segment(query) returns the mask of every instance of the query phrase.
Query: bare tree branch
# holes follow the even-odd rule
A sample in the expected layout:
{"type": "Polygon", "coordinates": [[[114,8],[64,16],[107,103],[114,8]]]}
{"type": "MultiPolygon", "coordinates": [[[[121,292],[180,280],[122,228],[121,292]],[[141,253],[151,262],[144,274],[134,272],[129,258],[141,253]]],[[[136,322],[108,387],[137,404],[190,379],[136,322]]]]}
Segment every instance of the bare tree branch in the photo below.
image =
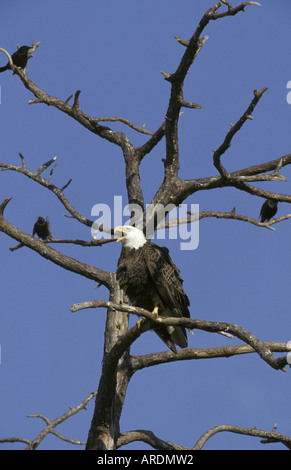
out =
{"type": "Polygon", "coordinates": [[[187,448],[168,441],[165,441],[157,437],[152,431],[144,430],[135,430],[121,433],[118,438],[117,443],[117,448],[121,447],[132,442],[141,441],[146,443],[155,449],[160,450],[168,451],[175,450],[187,450],[187,448]]]}
{"type": "Polygon", "coordinates": [[[34,173],[35,177],[39,177],[43,171],[45,171],[51,164],[55,162],[57,157],[54,157],[47,162],[41,165],[34,173]]]}
{"type": "Polygon", "coordinates": [[[0,206],[0,231],[6,233],[7,235],[37,252],[43,257],[49,260],[65,269],[93,280],[110,288],[112,281],[112,276],[110,272],[104,271],[93,266],[82,263],[73,258],[66,256],[50,247],[42,240],[36,239],[17,228],[4,219],[3,213],[6,206],[11,199],[12,198],[6,198],[0,206]]]}
{"type": "Polygon", "coordinates": [[[73,439],[69,439],[56,432],[54,428],[81,410],[86,409],[86,405],[97,395],[97,392],[92,392],[88,397],[83,400],[80,404],[75,407],[70,407],[70,410],[65,413],[59,417],[52,421],[47,418],[41,414],[28,415],[28,417],[36,417],[40,418],[46,422],[46,426],[34,440],[31,440],[18,437],[15,437],[0,439],[0,443],[11,442],[21,442],[27,444],[26,450],[35,450],[49,433],[53,434],[57,437],[73,444],[83,445],[86,443],[73,439]]]}
{"type": "Polygon", "coordinates": [[[100,117],[92,118],[91,121],[96,123],[103,122],[121,122],[126,125],[140,133],[148,135],[153,135],[153,132],[148,131],[143,127],[137,126],[127,119],[119,116],[115,116],[113,117],[100,117]]]}
{"type": "MultiPolygon", "coordinates": [[[[176,356],[169,351],[165,351],[157,353],[151,353],[141,356],[131,355],[131,360],[130,360],[133,373],[146,367],[150,367],[171,362],[176,362],[182,360],[197,360],[219,358],[228,358],[239,355],[249,354],[253,354],[256,352],[254,348],[248,344],[239,345],[203,348],[191,348],[178,350],[176,356]]],[[[289,352],[289,348],[288,343],[283,342],[264,341],[264,346],[272,352],[289,352]]]]}
{"type": "Polygon", "coordinates": [[[242,182],[239,182],[233,181],[231,185],[235,187],[252,195],[260,196],[261,197],[267,199],[273,199],[278,201],[291,203],[291,197],[290,195],[280,194],[269,191],[264,190],[242,182]]]}
{"type": "Polygon", "coordinates": [[[141,146],[135,149],[135,153],[139,162],[140,163],[144,157],[146,155],[151,152],[154,147],[159,143],[164,136],[165,134],[166,123],[164,122],[147,142],[141,146]]]}
{"type": "MultiPolygon", "coordinates": [[[[138,203],[142,208],[144,204],[143,197],[140,185],[139,165],[140,161],[140,157],[136,159],[136,154],[132,145],[126,135],[122,132],[118,132],[114,131],[108,127],[103,126],[98,123],[98,119],[90,117],[81,110],[79,102],[79,98],[81,91],[77,90],[74,97],[74,102],[71,107],[68,103],[69,99],[63,101],[42,91],[21,69],[15,67],[15,72],[20,78],[27,89],[33,93],[36,98],[28,103],[42,103],[56,108],[76,120],[91,132],[108,141],[120,147],[122,150],[126,166],[126,178],[129,203],[138,203]]],[[[143,156],[153,143],[157,143],[162,138],[163,132],[157,132],[152,136],[148,145],[144,147],[143,156]]],[[[124,122],[128,124],[130,121],[120,118],[124,122]]],[[[131,127],[138,128],[132,124],[131,127]]]]}
{"type": "Polygon", "coordinates": [[[232,139],[234,136],[241,128],[247,119],[252,119],[252,113],[255,107],[258,103],[263,94],[267,90],[267,86],[260,91],[254,90],[254,97],[247,109],[236,123],[235,125],[231,125],[231,129],[227,134],[225,138],[223,143],[220,145],[218,149],[214,151],[213,159],[214,165],[222,176],[225,178],[229,177],[228,173],[222,165],[220,157],[224,154],[231,144],[232,139]]]}
{"type": "Polygon", "coordinates": [[[225,17],[226,16],[233,16],[239,12],[244,10],[246,6],[261,6],[261,4],[255,1],[247,1],[234,8],[228,2],[221,0],[224,4],[228,5],[228,11],[226,12],[220,13],[216,13],[216,11],[221,5],[222,4],[218,3],[218,8],[213,7],[216,9],[211,13],[211,19],[214,20],[225,17]]]}
{"type": "Polygon", "coordinates": [[[14,72],[14,67],[15,67],[13,63],[12,59],[10,55],[4,48],[0,48],[0,51],[4,53],[7,57],[11,68],[14,72]]]}
{"type": "MultiPolygon", "coordinates": [[[[229,174],[228,178],[225,178],[220,175],[190,180],[182,180],[178,179],[168,186],[163,183],[164,193],[171,202],[176,205],[180,204],[188,197],[199,191],[207,190],[226,187],[232,187],[266,199],[274,199],[283,202],[291,203],[291,196],[285,194],[272,192],[246,184],[246,183],[250,177],[250,181],[262,181],[261,175],[257,174],[260,172],[264,173],[271,170],[275,170],[279,159],[262,164],[236,171],[229,174]],[[258,180],[254,178],[255,175],[258,175],[258,180]]],[[[281,157],[283,160],[282,166],[289,165],[291,162],[291,155],[286,155],[285,157],[281,157]]],[[[156,193],[153,203],[161,199],[161,196],[162,188],[156,193]]],[[[275,181],[278,176],[272,174],[267,177],[266,181],[275,181]]],[[[279,179],[285,181],[285,176],[279,179]]]]}
{"type": "Polygon", "coordinates": [[[276,171],[280,164],[280,169],[290,164],[291,162],[291,154],[288,154],[273,160],[256,165],[246,168],[230,173],[231,178],[232,177],[245,176],[252,176],[257,175],[261,173],[265,173],[272,170],[276,171]]]}
{"type": "Polygon", "coordinates": [[[215,218],[230,219],[237,220],[245,222],[250,223],[259,227],[266,228],[270,230],[276,230],[272,226],[278,223],[291,218],[291,214],[287,214],[283,216],[279,217],[263,223],[259,221],[248,216],[242,215],[236,213],[236,209],[235,207],[229,212],[205,211],[194,212],[188,211],[188,216],[186,217],[172,218],[168,220],[163,220],[157,225],[157,230],[173,228],[185,224],[190,224],[204,218],[209,218],[213,217],[215,218]]]}
{"type": "Polygon", "coordinates": [[[70,106],[67,101],[63,101],[42,91],[21,69],[15,67],[15,72],[20,78],[27,89],[33,93],[36,99],[30,100],[29,104],[42,103],[56,108],[68,115],[77,121],[91,132],[96,134],[114,144],[123,147],[124,145],[124,141],[125,135],[121,132],[116,132],[107,127],[102,126],[95,121],[90,117],[81,111],[79,104],[79,96],[81,92],[79,89],[76,93],[73,106],[70,106]]]}
{"type": "MultiPolygon", "coordinates": [[[[49,244],[53,243],[58,244],[73,244],[86,247],[102,246],[102,245],[114,242],[116,242],[116,240],[112,238],[113,239],[96,240],[94,239],[90,241],[66,239],[56,239],[52,238],[47,240],[43,240],[43,243],[49,244]]],[[[9,248],[10,251],[14,251],[26,245],[22,244],[24,243],[20,243],[19,245],[12,247],[9,248]]]]}
{"type": "Polygon", "coordinates": [[[264,438],[268,442],[280,442],[285,445],[289,449],[291,449],[291,438],[279,433],[272,431],[265,431],[254,428],[245,428],[237,426],[227,424],[223,425],[216,426],[210,429],[203,434],[197,442],[193,448],[193,450],[201,450],[209,438],[220,432],[230,432],[245,435],[264,438]]]}
{"type": "MultiPolygon", "coordinates": [[[[206,431],[199,439],[192,450],[201,450],[209,439],[219,432],[230,432],[242,435],[247,435],[249,436],[263,438],[261,441],[262,444],[271,443],[281,443],[290,450],[291,448],[291,438],[283,434],[273,431],[268,431],[257,429],[256,427],[252,428],[246,428],[228,424],[216,426],[206,431]]],[[[144,430],[137,430],[121,433],[116,444],[118,448],[129,443],[139,441],[145,442],[155,449],[168,451],[175,450],[190,450],[190,449],[168,441],[161,440],[150,431],[144,430]]]]}
{"type": "Polygon", "coordinates": [[[248,216],[237,214],[234,207],[231,212],[222,212],[206,211],[202,211],[198,213],[193,213],[189,212],[189,217],[185,218],[186,219],[170,220],[166,226],[169,227],[184,223],[190,223],[196,220],[211,217],[227,219],[232,219],[247,222],[257,226],[266,228],[270,230],[276,230],[271,226],[275,224],[291,218],[291,214],[288,214],[264,223],[260,222],[259,221],[248,216]]]}
{"type": "MultiPolygon", "coordinates": [[[[284,367],[288,362],[286,357],[276,358],[265,344],[248,331],[237,325],[226,322],[215,322],[182,317],[183,318],[171,317],[162,317],[147,311],[141,308],[119,304],[115,304],[109,301],[102,301],[98,300],[85,302],[73,305],[70,310],[73,312],[88,308],[101,308],[106,307],[118,311],[126,311],[133,314],[144,317],[155,324],[171,326],[183,326],[191,330],[198,329],[214,333],[225,332],[229,333],[251,346],[265,362],[275,369],[285,371],[284,367]]],[[[119,348],[122,355],[126,348],[135,341],[140,334],[148,330],[149,324],[145,322],[146,329],[140,327],[134,326],[125,334],[119,338],[120,344],[115,348],[119,348]]],[[[177,353],[183,355],[183,349],[177,353]]],[[[169,351],[169,355],[175,355],[169,351]]]]}
{"type": "Polygon", "coordinates": [[[61,190],[47,179],[41,177],[41,173],[50,165],[55,161],[55,157],[39,167],[39,169],[34,172],[29,171],[26,167],[24,158],[22,155],[22,161],[23,165],[20,167],[4,163],[0,163],[0,169],[7,171],[15,171],[23,174],[29,178],[53,192],[71,215],[80,222],[87,226],[91,227],[94,222],[86,218],[73,208],[63,193],[63,189],[65,189],[68,185],[68,183],[64,185],[64,186],[61,190]]]}

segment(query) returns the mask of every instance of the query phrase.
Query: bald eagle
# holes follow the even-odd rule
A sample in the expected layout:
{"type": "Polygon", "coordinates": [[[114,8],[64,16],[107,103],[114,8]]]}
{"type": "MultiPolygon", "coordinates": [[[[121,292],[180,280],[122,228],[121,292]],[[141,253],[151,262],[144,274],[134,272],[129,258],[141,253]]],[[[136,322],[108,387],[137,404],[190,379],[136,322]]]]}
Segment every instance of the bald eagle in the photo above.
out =
{"type": "MultiPolygon", "coordinates": [[[[120,257],[118,261],[117,278],[121,287],[129,298],[133,306],[140,307],[152,312],[158,313],[161,316],[190,318],[190,313],[188,308],[190,304],[189,300],[182,287],[183,281],[180,275],[180,272],[171,259],[169,255],[169,250],[165,247],[161,247],[146,239],[142,231],[132,226],[119,226],[113,231],[121,237],[116,241],[122,241],[123,245],[120,257]]],[[[175,353],[177,352],[175,344],[182,348],[186,348],[188,344],[186,331],[184,327],[160,326],[155,325],[153,329],[166,345],[175,353]]]]}

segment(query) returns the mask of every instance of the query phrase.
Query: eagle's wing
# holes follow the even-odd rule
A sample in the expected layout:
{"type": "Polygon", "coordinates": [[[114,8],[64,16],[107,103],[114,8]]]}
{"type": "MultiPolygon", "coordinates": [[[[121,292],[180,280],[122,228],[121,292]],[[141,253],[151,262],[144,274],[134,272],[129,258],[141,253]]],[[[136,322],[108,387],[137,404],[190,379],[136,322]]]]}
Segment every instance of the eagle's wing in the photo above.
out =
{"type": "MultiPolygon", "coordinates": [[[[145,255],[147,266],[160,298],[165,307],[164,315],[178,317],[183,317],[190,318],[190,313],[188,308],[190,304],[188,297],[184,291],[183,286],[183,280],[178,269],[170,258],[168,249],[152,243],[148,245],[145,255]]],[[[187,335],[184,327],[175,327],[174,331],[171,335],[173,341],[181,347],[187,347],[187,335]]]]}

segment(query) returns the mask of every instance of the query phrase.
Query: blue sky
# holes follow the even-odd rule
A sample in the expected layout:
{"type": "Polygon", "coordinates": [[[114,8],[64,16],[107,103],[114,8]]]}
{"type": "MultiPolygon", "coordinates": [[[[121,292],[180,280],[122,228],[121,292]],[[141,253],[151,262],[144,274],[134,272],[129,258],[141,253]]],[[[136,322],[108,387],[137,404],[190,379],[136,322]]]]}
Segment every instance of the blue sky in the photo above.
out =
{"type": "MultiPolygon", "coordinates": [[[[0,10],[0,46],[13,53],[18,44],[42,43],[28,64],[28,76],[43,90],[64,100],[79,88],[81,110],[92,116],[122,116],[153,131],[161,125],[167,108],[170,88],[159,71],[171,73],[176,69],[184,49],[174,39],[175,35],[187,39],[191,36],[204,12],[216,2],[202,0],[177,2],[173,0],[138,2],[132,0],[99,2],[94,0],[32,1],[27,2],[2,0],[0,10]]],[[[17,242],[0,233],[1,269],[0,343],[1,347],[0,383],[0,437],[18,436],[33,439],[43,427],[43,422],[25,415],[39,413],[53,419],[79,403],[98,386],[103,350],[105,310],[88,310],[72,314],[69,306],[80,301],[109,298],[105,288],[94,289],[95,283],[57,267],[26,248],[12,252],[8,249],[17,242]]],[[[247,7],[245,13],[210,23],[205,31],[209,38],[196,60],[185,82],[184,98],[202,105],[202,110],[184,110],[179,127],[181,166],[179,176],[185,179],[215,175],[211,152],[222,143],[231,123],[236,122],[251,101],[254,89],[269,87],[253,113],[254,121],[247,121],[222,159],[225,167],[231,171],[278,158],[290,152],[291,107],[287,102],[287,83],[291,78],[290,43],[290,22],[291,6],[289,0],[261,0],[262,7],[247,7]]],[[[276,422],[278,432],[291,436],[289,409],[290,374],[272,370],[256,354],[234,358],[184,362],[155,367],[138,372],[130,382],[121,420],[121,430],[149,429],[162,439],[191,447],[205,430],[213,426],[227,424],[271,430],[276,422]]],[[[173,260],[180,268],[191,303],[191,317],[236,323],[263,340],[291,341],[290,313],[291,220],[277,224],[275,232],[233,220],[204,219],[200,222],[199,245],[195,251],[180,251],[180,240],[158,241],[170,248],[173,260]]],[[[72,177],[66,196],[77,210],[90,218],[93,204],[104,203],[113,208],[114,195],[122,196],[127,204],[123,158],[119,149],[100,139],[59,111],[40,104],[27,105],[32,96],[11,72],[0,74],[1,96],[1,161],[19,165],[18,152],[23,153],[28,168],[33,171],[50,158],[58,156],[52,182],[61,188],[72,177]]],[[[91,239],[90,229],[64,216],[66,212],[53,194],[19,173],[2,172],[0,198],[13,197],[5,213],[6,219],[30,234],[37,215],[49,216],[55,238],[91,239]]],[[[258,218],[263,199],[227,188],[198,193],[185,202],[199,204],[200,210],[229,211],[235,206],[238,213],[258,218]]],[[[72,257],[107,270],[115,270],[120,251],[119,244],[110,244],[101,248],[55,247],[72,257]]],[[[150,202],[162,180],[165,145],[163,140],[141,164],[141,182],[146,202],[150,202]]],[[[257,438],[221,433],[207,442],[206,449],[283,449],[278,443],[263,447],[257,438]]],[[[86,409],[56,429],[67,437],[86,441],[93,410],[93,402],[86,409]]],[[[198,331],[188,339],[190,348],[237,344],[237,340],[198,331]]],[[[142,354],[165,349],[157,336],[148,331],[132,346],[132,353],[142,354]]],[[[290,194],[291,168],[285,167],[282,171],[288,182],[256,183],[260,187],[290,194]]],[[[64,449],[77,448],[49,435],[39,449],[64,449]]],[[[148,138],[120,124],[112,124],[112,128],[125,131],[135,147],[148,138]]],[[[285,202],[279,206],[278,215],[288,214],[291,210],[285,202]]],[[[23,444],[5,444],[2,449],[23,449],[23,444]]],[[[138,443],[127,448],[146,449],[146,445],[138,443]]],[[[1,55],[1,65],[6,63],[6,57],[1,55]]]]}

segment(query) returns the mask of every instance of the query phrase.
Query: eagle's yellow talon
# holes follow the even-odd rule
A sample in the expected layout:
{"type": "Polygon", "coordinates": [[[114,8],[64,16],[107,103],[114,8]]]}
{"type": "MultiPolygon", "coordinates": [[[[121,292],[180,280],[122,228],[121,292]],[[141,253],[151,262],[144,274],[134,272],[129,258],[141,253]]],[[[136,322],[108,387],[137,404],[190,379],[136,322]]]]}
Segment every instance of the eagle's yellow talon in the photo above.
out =
{"type": "MultiPolygon", "coordinates": [[[[158,307],[155,307],[153,311],[152,310],[152,314],[157,315],[158,315],[158,307]]],[[[145,320],[145,317],[142,317],[142,319],[137,321],[137,325],[139,328],[143,320],[145,320]]]]}
{"type": "Polygon", "coordinates": [[[142,322],[145,318],[143,317],[142,319],[137,321],[137,325],[139,328],[142,322]]]}

